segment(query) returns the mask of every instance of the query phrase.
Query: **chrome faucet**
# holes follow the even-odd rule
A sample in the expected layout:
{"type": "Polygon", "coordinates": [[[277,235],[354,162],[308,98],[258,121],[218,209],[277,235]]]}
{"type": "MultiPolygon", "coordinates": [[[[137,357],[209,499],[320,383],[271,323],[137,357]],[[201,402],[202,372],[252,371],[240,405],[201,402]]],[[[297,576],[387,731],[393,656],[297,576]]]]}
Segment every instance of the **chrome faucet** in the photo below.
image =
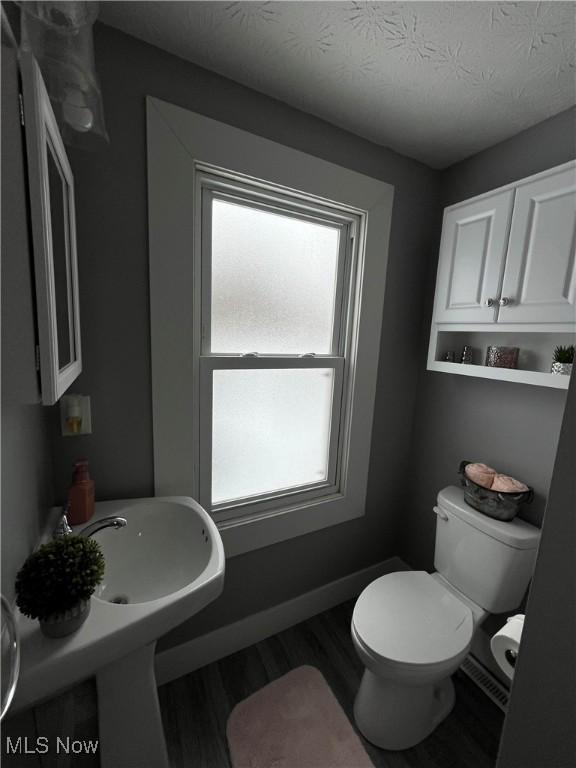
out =
{"type": "MultiPolygon", "coordinates": [[[[90,537],[100,530],[110,527],[117,529],[127,526],[127,520],[123,517],[109,516],[100,519],[88,525],[76,534],[85,537],[90,537]]],[[[72,534],[73,531],[68,522],[67,513],[69,508],[67,504],[63,509],[63,513],[53,533],[54,538],[60,538],[72,534]]]]}
{"type": "Polygon", "coordinates": [[[69,524],[67,519],[68,505],[63,508],[62,514],[53,532],[53,538],[60,538],[72,534],[72,529],[69,524]]]}
{"type": "Polygon", "coordinates": [[[127,521],[125,518],[113,516],[109,516],[100,519],[88,525],[79,532],[78,535],[84,537],[90,537],[99,531],[105,528],[112,527],[118,529],[127,526],[127,521]]]}

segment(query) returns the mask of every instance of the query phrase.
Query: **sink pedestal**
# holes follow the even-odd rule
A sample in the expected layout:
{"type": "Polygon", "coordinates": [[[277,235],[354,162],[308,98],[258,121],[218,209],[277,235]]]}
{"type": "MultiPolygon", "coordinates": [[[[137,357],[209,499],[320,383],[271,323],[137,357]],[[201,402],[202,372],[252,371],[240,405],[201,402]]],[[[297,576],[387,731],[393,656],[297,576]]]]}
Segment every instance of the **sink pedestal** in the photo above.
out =
{"type": "Polygon", "coordinates": [[[154,669],[155,642],[138,649],[100,669],[96,676],[98,697],[100,768],[169,768],[169,764],[159,705],[154,669]]]}

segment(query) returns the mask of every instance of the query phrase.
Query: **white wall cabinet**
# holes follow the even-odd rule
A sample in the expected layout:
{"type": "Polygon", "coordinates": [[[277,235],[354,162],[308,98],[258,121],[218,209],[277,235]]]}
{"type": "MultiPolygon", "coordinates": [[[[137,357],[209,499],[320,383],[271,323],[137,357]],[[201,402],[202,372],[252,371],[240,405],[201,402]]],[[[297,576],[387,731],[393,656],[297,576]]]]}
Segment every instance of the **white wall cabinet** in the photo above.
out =
{"type": "Polygon", "coordinates": [[[554,346],[574,343],[576,331],[576,160],[566,164],[447,208],[444,213],[428,364],[428,369],[566,388],[569,377],[549,374],[554,346]],[[486,368],[483,364],[486,344],[499,344],[505,346],[519,346],[521,351],[519,369],[486,368]],[[458,364],[461,343],[475,347],[474,364],[458,364]],[[446,360],[454,352],[456,363],[446,360]]]}
{"type": "Polygon", "coordinates": [[[437,280],[434,321],[440,323],[576,323],[576,177],[574,162],[503,189],[450,207],[445,211],[437,280]]]}

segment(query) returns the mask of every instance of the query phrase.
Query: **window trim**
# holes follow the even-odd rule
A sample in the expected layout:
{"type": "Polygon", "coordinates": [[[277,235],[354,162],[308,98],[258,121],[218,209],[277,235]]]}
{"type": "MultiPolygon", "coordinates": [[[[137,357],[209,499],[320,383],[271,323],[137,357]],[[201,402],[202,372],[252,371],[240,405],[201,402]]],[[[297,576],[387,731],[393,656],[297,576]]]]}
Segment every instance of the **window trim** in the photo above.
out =
{"type": "Polygon", "coordinates": [[[393,193],[393,186],[149,96],[147,104],[148,177],[153,431],[155,494],[197,496],[199,478],[189,472],[198,452],[191,433],[198,423],[198,415],[191,406],[195,353],[190,342],[197,319],[193,311],[200,299],[201,285],[195,281],[190,246],[199,231],[191,214],[191,198],[196,192],[196,176],[204,164],[214,168],[233,168],[235,173],[253,180],[262,178],[290,191],[301,189],[330,206],[331,199],[356,211],[364,211],[371,224],[356,233],[366,247],[366,257],[354,289],[356,301],[361,294],[358,328],[351,352],[358,358],[353,383],[347,390],[351,417],[349,445],[346,458],[350,465],[346,485],[334,498],[315,498],[280,511],[264,511],[256,518],[218,521],[228,557],[357,518],[364,515],[382,318],[393,193]]]}
{"type": "Polygon", "coordinates": [[[200,210],[195,210],[196,233],[194,255],[195,282],[201,284],[201,305],[194,308],[196,318],[193,348],[200,351],[197,363],[197,427],[195,434],[198,479],[197,498],[217,521],[256,517],[263,513],[278,511],[285,506],[338,495],[347,474],[347,456],[346,445],[349,439],[350,409],[351,398],[345,389],[353,384],[355,361],[351,354],[353,337],[358,323],[358,310],[353,299],[358,274],[362,267],[363,254],[356,234],[366,226],[366,213],[333,203],[329,206],[311,195],[290,191],[273,184],[249,179],[205,164],[195,163],[195,200],[200,210]],[[331,226],[339,231],[339,240],[332,343],[330,352],[312,357],[290,354],[260,354],[256,357],[211,352],[211,277],[212,203],[215,199],[233,200],[242,205],[331,226]],[[334,371],[328,475],[327,480],[262,494],[253,497],[211,504],[212,416],[212,374],[215,369],[284,369],[292,368],[328,367],[334,371]]]}

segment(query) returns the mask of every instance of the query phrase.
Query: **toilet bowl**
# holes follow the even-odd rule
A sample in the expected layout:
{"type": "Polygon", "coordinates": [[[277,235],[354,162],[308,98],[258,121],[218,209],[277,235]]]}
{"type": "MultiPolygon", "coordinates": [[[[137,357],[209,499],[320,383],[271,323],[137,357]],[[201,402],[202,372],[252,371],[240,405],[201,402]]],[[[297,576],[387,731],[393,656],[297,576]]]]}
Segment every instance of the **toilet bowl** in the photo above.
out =
{"type": "Polygon", "coordinates": [[[354,646],[366,669],[353,707],[357,726],[366,738],[375,745],[391,750],[406,749],[425,739],[449,713],[454,703],[454,689],[450,678],[468,653],[475,630],[489,613],[499,613],[516,609],[524,596],[532,573],[539,539],[539,530],[523,520],[501,521],[488,517],[467,505],[461,488],[449,486],[438,493],[438,506],[432,508],[436,515],[435,574],[419,571],[400,571],[383,576],[371,583],[358,598],[353,614],[351,632],[354,646]]]}
{"type": "Polygon", "coordinates": [[[429,735],[451,710],[454,703],[454,691],[450,676],[459,666],[468,652],[477,621],[474,612],[436,577],[420,570],[388,574],[371,583],[359,597],[354,610],[351,629],[354,646],[366,669],[354,705],[355,719],[360,731],[372,743],[388,750],[401,750],[413,746],[429,735]]]}

